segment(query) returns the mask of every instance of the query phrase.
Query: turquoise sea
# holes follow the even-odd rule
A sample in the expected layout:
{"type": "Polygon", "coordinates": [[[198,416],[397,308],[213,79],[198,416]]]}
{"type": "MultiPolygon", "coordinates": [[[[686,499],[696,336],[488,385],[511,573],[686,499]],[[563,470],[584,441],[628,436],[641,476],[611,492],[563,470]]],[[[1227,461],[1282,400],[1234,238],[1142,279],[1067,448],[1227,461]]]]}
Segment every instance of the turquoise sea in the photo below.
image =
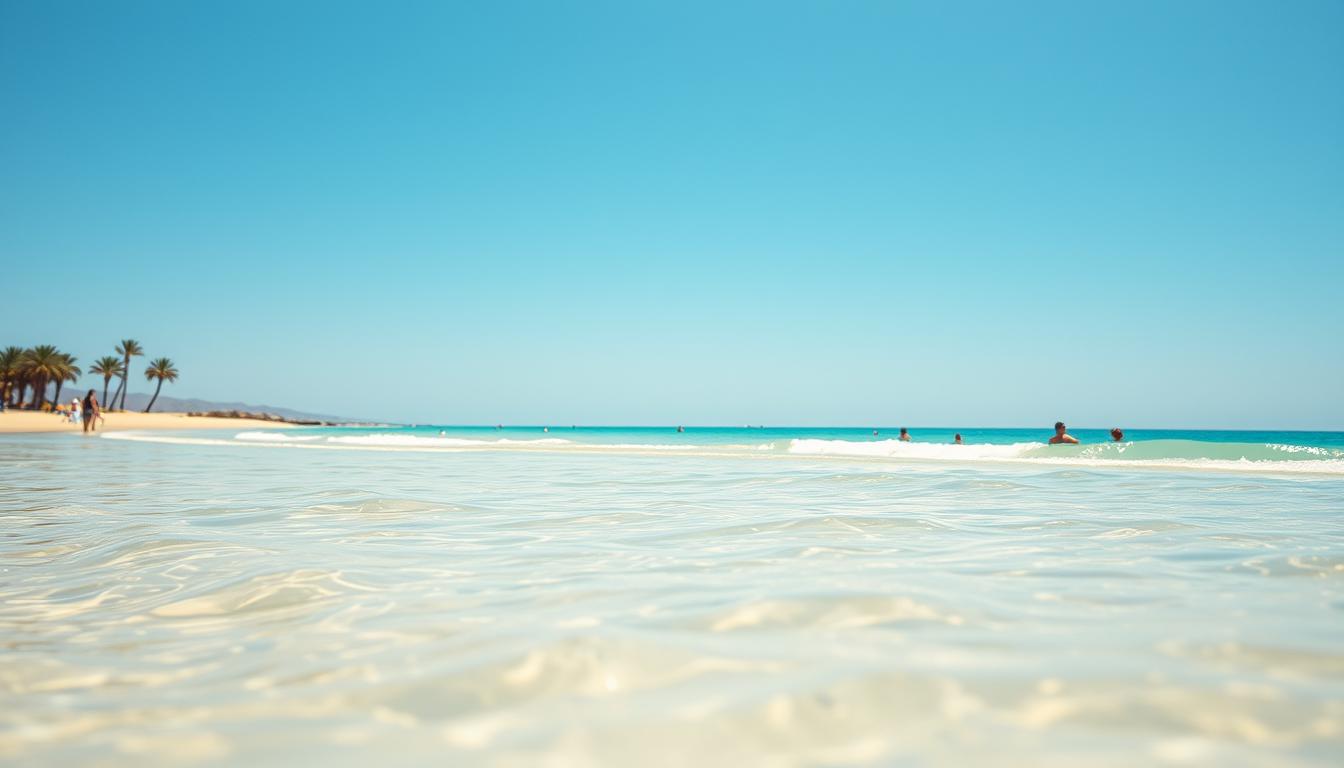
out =
{"type": "Polygon", "coordinates": [[[17,765],[662,765],[1337,765],[1344,762],[1344,433],[1126,430],[1126,443],[1109,443],[1103,430],[1073,430],[1083,446],[1043,446],[1051,430],[912,429],[913,443],[896,442],[894,429],[549,427],[378,427],[0,436],[0,761],[17,765]]]}
{"type": "Polygon", "coordinates": [[[1002,463],[1151,467],[1344,474],[1344,432],[1295,432],[1191,430],[1125,430],[1122,442],[1112,441],[1106,429],[1070,430],[1080,445],[1047,445],[1053,429],[981,429],[917,428],[910,431],[910,441],[899,441],[899,427],[827,428],[746,426],[738,427],[682,427],[472,426],[325,427],[300,431],[244,431],[230,436],[232,442],[303,445],[308,447],[438,451],[488,450],[493,451],[600,452],[617,454],[660,453],[724,456],[825,456],[861,459],[948,462],[960,464],[1002,463]],[[959,433],[964,443],[953,443],[959,433]]]}

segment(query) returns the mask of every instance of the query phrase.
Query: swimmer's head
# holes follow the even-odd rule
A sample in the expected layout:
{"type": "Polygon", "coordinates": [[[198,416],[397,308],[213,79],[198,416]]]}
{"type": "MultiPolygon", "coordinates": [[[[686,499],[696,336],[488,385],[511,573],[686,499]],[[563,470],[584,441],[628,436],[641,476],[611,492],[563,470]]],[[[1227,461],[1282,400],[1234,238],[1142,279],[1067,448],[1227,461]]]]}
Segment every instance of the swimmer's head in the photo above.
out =
{"type": "Polygon", "coordinates": [[[1056,433],[1063,433],[1066,431],[1066,427],[1065,423],[1061,421],[1057,421],[1054,426],[1056,433]]]}
{"type": "Polygon", "coordinates": [[[1123,440],[1124,434],[1122,430],[1118,428],[1114,428],[1110,431],[1110,435],[1114,441],[1119,442],[1123,440]]]}

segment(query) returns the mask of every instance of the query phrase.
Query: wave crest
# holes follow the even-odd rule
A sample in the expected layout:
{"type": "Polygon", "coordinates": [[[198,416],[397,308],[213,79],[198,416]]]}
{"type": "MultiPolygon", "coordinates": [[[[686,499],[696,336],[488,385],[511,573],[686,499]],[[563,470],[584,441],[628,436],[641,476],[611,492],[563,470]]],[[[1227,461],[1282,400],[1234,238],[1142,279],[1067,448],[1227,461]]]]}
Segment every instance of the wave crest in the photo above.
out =
{"type": "Polygon", "coordinates": [[[1028,450],[1040,447],[1040,443],[986,444],[959,444],[908,442],[893,439],[876,441],[852,441],[837,439],[794,439],[789,441],[787,452],[796,455],[871,457],[876,458],[901,458],[963,460],[988,459],[1010,459],[1023,457],[1028,450]]]}
{"type": "Polygon", "coordinates": [[[368,446],[430,448],[477,448],[515,446],[521,447],[532,446],[556,446],[573,444],[569,440],[557,438],[544,438],[529,440],[519,440],[504,438],[493,440],[488,440],[434,436],[401,435],[381,433],[367,435],[333,436],[327,438],[326,442],[333,444],[368,446]]]}
{"type": "Polygon", "coordinates": [[[250,431],[236,434],[233,439],[248,442],[293,443],[298,443],[319,441],[323,439],[323,435],[297,435],[278,432],[250,431]]]}
{"type": "Polygon", "coordinates": [[[708,442],[683,444],[626,442],[604,443],[551,437],[534,439],[474,438],[377,432],[364,434],[263,432],[255,431],[234,434],[232,441],[200,436],[176,437],[145,432],[108,433],[103,438],[203,445],[252,445],[258,447],[352,450],[456,451],[530,451],[603,454],[699,456],[723,458],[761,456],[868,461],[954,463],[969,465],[1014,463],[1023,466],[1067,466],[1097,468],[1160,468],[1199,471],[1209,470],[1303,474],[1344,475],[1344,450],[1330,447],[1169,439],[1075,445],[1048,445],[1040,442],[951,444],[944,443],[806,438],[783,439],[757,444],[708,442]]]}

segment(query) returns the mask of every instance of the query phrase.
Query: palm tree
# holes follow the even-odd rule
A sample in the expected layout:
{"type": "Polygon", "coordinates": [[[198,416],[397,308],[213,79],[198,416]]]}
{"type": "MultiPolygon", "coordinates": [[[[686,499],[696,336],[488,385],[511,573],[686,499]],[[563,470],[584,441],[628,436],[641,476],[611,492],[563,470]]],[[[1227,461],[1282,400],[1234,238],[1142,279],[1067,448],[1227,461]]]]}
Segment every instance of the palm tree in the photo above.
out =
{"type": "Polygon", "coordinates": [[[121,373],[121,380],[118,390],[113,397],[114,401],[119,394],[121,398],[120,410],[124,410],[126,397],[128,393],[127,378],[129,373],[131,357],[145,354],[141,346],[135,339],[127,339],[120,342],[114,351],[123,356],[123,369],[121,373]]]}
{"type": "Polygon", "coordinates": [[[24,404],[26,390],[29,385],[28,360],[32,350],[28,348],[22,348],[19,359],[15,365],[11,375],[13,380],[12,395],[12,404],[16,409],[24,404]]]}
{"type": "Polygon", "coordinates": [[[53,404],[60,404],[60,394],[64,384],[67,380],[72,383],[76,382],[82,373],[82,369],[75,364],[76,357],[65,353],[61,354],[62,362],[60,369],[60,375],[54,379],[56,383],[56,387],[53,399],[53,404]]]}
{"type": "Polygon", "coordinates": [[[113,356],[105,356],[96,360],[90,369],[90,373],[104,377],[104,387],[102,403],[107,405],[107,391],[112,377],[122,375],[123,366],[121,358],[113,356]]]}
{"type": "Polygon", "coordinates": [[[147,380],[157,380],[156,390],[145,410],[145,414],[150,412],[160,392],[162,385],[165,380],[172,382],[177,380],[179,373],[175,368],[173,362],[167,358],[159,358],[152,361],[144,373],[147,380]]]}
{"type": "MultiPolygon", "coordinates": [[[[21,365],[25,350],[16,346],[10,346],[0,351],[0,401],[7,401],[14,385],[20,381],[21,365]]],[[[13,404],[17,406],[17,402],[13,404]]]]}
{"type": "Polygon", "coordinates": [[[27,351],[23,365],[24,371],[33,389],[34,395],[33,409],[40,410],[45,403],[46,387],[50,381],[63,379],[67,370],[65,356],[53,345],[39,345],[27,351]]]}
{"type": "Polygon", "coordinates": [[[34,352],[33,348],[24,348],[18,365],[17,380],[18,388],[15,400],[16,407],[26,405],[33,405],[25,392],[35,386],[31,370],[30,359],[34,352]]]}

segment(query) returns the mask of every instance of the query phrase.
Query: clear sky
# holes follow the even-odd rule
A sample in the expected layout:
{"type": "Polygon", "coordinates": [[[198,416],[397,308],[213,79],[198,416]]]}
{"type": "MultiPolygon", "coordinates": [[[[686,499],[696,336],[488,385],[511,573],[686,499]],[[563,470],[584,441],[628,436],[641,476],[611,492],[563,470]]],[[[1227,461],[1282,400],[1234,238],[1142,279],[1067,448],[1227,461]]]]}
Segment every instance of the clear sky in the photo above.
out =
{"type": "Polygon", "coordinates": [[[127,336],[176,361],[183,377],[164,394],[280,405],[351,416],[438,423],[576,423],[1026,425],[1065,419],[1080,426],[1344,428],[1344,2],[921,3],[893,2],[83,3],[2,1],[0,16],[0,345],[54,343],[87,364],[127,336]]]}

